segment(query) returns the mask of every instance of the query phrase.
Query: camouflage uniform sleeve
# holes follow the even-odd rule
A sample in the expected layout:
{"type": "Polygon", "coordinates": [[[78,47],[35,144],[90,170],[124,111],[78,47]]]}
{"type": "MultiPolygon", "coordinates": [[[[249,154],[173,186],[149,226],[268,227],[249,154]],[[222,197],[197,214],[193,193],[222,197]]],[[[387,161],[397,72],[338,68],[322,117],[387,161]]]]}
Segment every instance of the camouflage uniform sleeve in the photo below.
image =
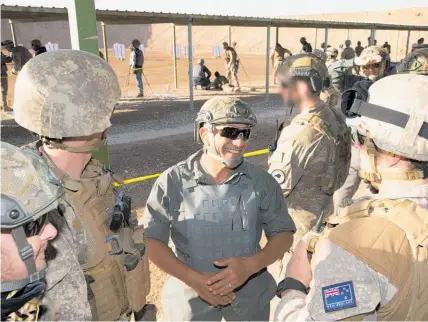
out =
{"type": "Polygon", "coordinates": [[[268,175],[265,184],[266,188],[262,196],[260,209],[263,219],[264,231],[268,239],[278,233],[283,232],[296,232],[296,227],[291,217],[288,212],[282,193],[281,188],[275,180],[268,175]]]}
{"type": "Polygon", "coordinates": [[[168,244],[170,229],[170,211],[172,206],[171,203],[171,198],[178,193],[172,190],[173,188],[179,186],[178,184],[173,184],[169,177],[169,172],[165,171],[157,180],[153,186],[147,202],[142,222],[144,225],[147,238],[151,238],[159,240],[166,244],[168,244]]]}
{"type": "Polygon", "coordinates": [[[275,320],[283,321],[290,320],[303,320],[307,321],[320,320],[339,320],[356,316],[374,319],[374,314],[376,308],[379,304],[384,305],[391,300],[397,289],[391,285],[386,277],[376,272],[367,265],[345,250],[329,240],[323,240],[318,252],[315,258],[313,277],[310,286],[310,291],[307,297],[304,293],[297,291],[289,291],[282,298],[275,312],[275,320]],[[348,283],[352,281],[352,287],[355,296],[354,301],[355,305],[347,308],[334,310],[327,313],[325,307],[323,299],[322,287],[334,286],[335,284],[348,283]]]}
{"type": "Polygon", "coordinates": [[[50,220],[60,232],[54,240],[50,242],[46,251],[47,267],[46,275],[47,287],[41,303],[48,309],[40,316],[39,320],[43,321],[64,320],[62,321],[81,320],[91,320],[91,310],[88,300],[87,287],[84,275],[77,258],[72,239],[72,233],[68,228],[66,222],[60,218],[50,218],[50,220]]]}
{"type": "Polygon", "coordinates": [[[281,186],[284,196],[288,196],[302,177],[308,164],[312,162],[312,166],[316,166],[313,159],[314,157],[318,157],[318,153],[321,148],[327,144],[320,133],[315,131],[308,126],[297,123],[292,123],[282,130],[278,143],[278,147],[269,160],[269,172],[281,186]]]}

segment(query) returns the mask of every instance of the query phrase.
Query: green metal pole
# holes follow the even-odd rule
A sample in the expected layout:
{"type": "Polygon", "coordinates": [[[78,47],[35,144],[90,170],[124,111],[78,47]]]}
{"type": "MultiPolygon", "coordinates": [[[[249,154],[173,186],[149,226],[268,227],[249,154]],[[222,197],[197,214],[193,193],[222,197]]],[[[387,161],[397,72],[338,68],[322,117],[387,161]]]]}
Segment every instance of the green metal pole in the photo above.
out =
{"type": "Polygon", "coordinates": [[[269,71],[270,63],[269,65],[270,47],[270,25],[271,27],[270,23],[267,27],[267,31],[266,48],[266,81],[265,88],[266,86],[265,95],[265,101],[267,102],[269,99],[269,71]]]}
{"type": "Polygon", "coordinates": [[[173,29],[172,27],[173,35],[173,59],[174,77],[174,88],[177,89],[178,87],[177,67],[176,50],[176,33],[175,24],[173,24],[173,29]]]}
{"type": "Polygon", "coordinates": [[[328,27],[329,26],[325,27],[325,36],[324,40],[325,46],[324,51],[325,53],[328,46],[328,27]]]}
{"type": "Polygon", "coordinates": [[[228,29],[228,42],[229,46],[232,46],[232,39],[231,30],[231,26],[229,26],[228,29]]]}
{"type": "Polygon", "coordinates": [[[17,40],[16,37],[16,33],[14,23],[10,18],[9,20],[10,28],[11,30],[12,40],[16,48],[16,46],[18,46],[17,40]]]}
{"type": "Polygon", "coordinates": [[[109,61],[108,56],[108,47],[107,43],[106,28],[106,24],[103,22],[101,22],[103,37],[104,52],[105,59],[107,62],[109,61]]]}
{"type": "Polygon", "coordinates": [[[278,43],[279,43],[279,27],[276,27],[276,35],[275,44],[278,43]]]}
{"type": "Polygon", "coordinates": [[[192,25],[193,19],[189,17],[188,26],[188,65],[189,71],[188,69],[189,77],[189,103],[190,111],[193,111],[194,109],[193,87],[193,70],[192,61],[193,57],[192,38],[192,25]]]}
{"type": "MultiPolygon", "coordinates": [[[[96,12],[94,0],[72,0],[68,7],[68,13],[70,29],[72,48],[78,50],[86,51],[94,54],[99,55],[98,36],[96,22],[96,12]]],[[[110,162],[108,153],[107,142],[105,145],[94,152],[93,157],[108,166],[110,166],[110,162]]]]}
{"type": "Polygon", "coordinates": [[[409,28],[407,35],[406,51],[406,57],[408,53],[409,52],[410,40],[410,35],[411,31],[409,28]]]}

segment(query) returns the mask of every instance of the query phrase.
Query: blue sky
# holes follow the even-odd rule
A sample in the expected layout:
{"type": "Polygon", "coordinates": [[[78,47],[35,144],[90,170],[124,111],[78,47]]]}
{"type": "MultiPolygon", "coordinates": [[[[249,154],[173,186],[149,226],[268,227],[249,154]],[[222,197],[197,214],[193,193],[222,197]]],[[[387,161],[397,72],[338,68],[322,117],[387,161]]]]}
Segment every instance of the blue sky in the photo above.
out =
{"type": "MultiPolygon", "coordinates": [[[[233,15],[256,16],[261,17],[324,13],[343,12],[351,12],[371,10],[383,10],[416,7],[428,7],[428,0],[341,0],[242,0],[159,0],[155,1],[151,0],[95,0],[97,9],[152,11],[172,12],[233,15]]],[[[8,5],[27,5],[53,7],[63,7],[67,6],[70,0],[2,0],[2,3],[8,5]]]]}

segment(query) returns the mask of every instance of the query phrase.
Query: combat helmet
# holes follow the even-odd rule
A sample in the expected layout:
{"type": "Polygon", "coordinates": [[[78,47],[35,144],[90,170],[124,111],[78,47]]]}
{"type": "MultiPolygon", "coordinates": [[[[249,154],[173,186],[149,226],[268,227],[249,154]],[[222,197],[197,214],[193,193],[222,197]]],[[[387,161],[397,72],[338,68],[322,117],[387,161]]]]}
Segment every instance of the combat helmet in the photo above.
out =
{"type": "MultiPolygon", "coordinates": [[[[38,235],[41,229],[47,221],[47,214],[57,208],[62,192],[60,181],[50,171],[46,161],[38,152],[31,149],[22,150],[5,142],[0,142],[2,188],[0,201],[1,205],[0,209],[1,219],[0,223],[2,231],[10,231],[19,253],[27,268],[27,277],[17,281],[1,282],[1,293],[21,289],[25,287],[27,291],[39,289],[43,291],[45,284],[43,280],[46,268],[37,271],[36,267],[34,250],[28,242],[27,238],[38,235]]],[[[2,303],[2,315],[4,303],[2,303]]],[[[2,298],[2,302],[6,300],[2,298]]]]}
{"type": "Polygon", "coordinates": [[[428,48],[424,49],[419,49],[412,52],[404,58],[397,68],[397,74],[413,74],[428,75],[428,48]]]}
{"type": "Polygon", "coordinates": [[[138,47],[142,44],[141,43],[138,39],[133,39],[131,43],[132,48],[140,48],[138,47]]]}
{"type": "MultiPolygon", "coordinates": [[[[210,145],[215,146],[214,137],[214,130],[216,125],[237,124],[243,124],[253,128],[257,123],[257,119],[255,115],[248,104],[239,98],[223,97],[219,97],[208,100],[202,107],[195,121],[194,134],[194,138],[198,143],[202,143],[199,132],[200,128],[206,124],[208,126],[208,130],[210,141],[210,145]]],[[[224,163],[228,167],[234,168],[242,163],[242,159],[227,159],[220,157],[219,153],[213,154],[205,149],[205,152],[224,163]]]]}
{"type": "Polygon", "coordinates": [[[373,84],[369,89],[368,101],[355,99],[350,111],[362,117],[358,131],[365,138],[364,142],[367,146],[367,152],[375,158],[376,149],[380,149],[408,159],[414,161],[417,170],[402,174],[391,172],[378,172],[372,161],[373,173],[363,174],[368,181],[379,181],[383,179],[408,180],[414,180],[428,177],[428,111],[427,107],[428,99],[428,77],[412,74],[399,74],[386,77],[373,84]]]}
{"type": "Polygon", "coordinates": [[[55,148],[66,149],[72,152],[89,152],[103,145],[103,140],[97,139],[91,140],[87,146],[76,148],[67,146],[60,141],[65,138],[81,137],[104,132],[111,126],[110,118],[121,93],[118,80],[115,73],[109,64],[98,56],[84,51],[72,50],[64,50],[57,52],[50,52],[34,57],[24,66],[17,79],[15,87],[14,116],[17,123],[32,132],[49,141],[55,148]]]}
{"type": "Polygon", "coordinates": [[[310,79],[311,86],[314,93],[320,93],[327,84],[324,83],[329,79],[328,75],[328,71],[325,63],[313,54],[297,54],[299,55],[294,55],[283,61],[279,67],[279,75],[284,78],[296,77],[306,77],[310,79]]]}

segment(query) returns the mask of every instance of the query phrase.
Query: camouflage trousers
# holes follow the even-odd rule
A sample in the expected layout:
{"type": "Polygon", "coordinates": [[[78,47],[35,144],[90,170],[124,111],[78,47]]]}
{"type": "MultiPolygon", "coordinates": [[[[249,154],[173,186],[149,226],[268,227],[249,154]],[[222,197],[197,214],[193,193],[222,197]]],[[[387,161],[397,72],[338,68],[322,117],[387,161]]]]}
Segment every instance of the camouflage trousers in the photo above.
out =
{"type": "Polygon", "coordinates": [[[1,92],[2,104],[1,102],[2,109],[7,106],[8,106],[7,102],[8,84],[8,80],[7,76],[1,76],[1,92]]]}
{"type": "Polygon", "coordinates": [[[236,87],[240,87],[240,86],[238,78],[238,66],[236,65],[234,66],[228,67],[226,74],[227,79],[229,80],[229,84],[233,84],[232,81],[232,76],[234,80],[234,84],[236,87]]]}

